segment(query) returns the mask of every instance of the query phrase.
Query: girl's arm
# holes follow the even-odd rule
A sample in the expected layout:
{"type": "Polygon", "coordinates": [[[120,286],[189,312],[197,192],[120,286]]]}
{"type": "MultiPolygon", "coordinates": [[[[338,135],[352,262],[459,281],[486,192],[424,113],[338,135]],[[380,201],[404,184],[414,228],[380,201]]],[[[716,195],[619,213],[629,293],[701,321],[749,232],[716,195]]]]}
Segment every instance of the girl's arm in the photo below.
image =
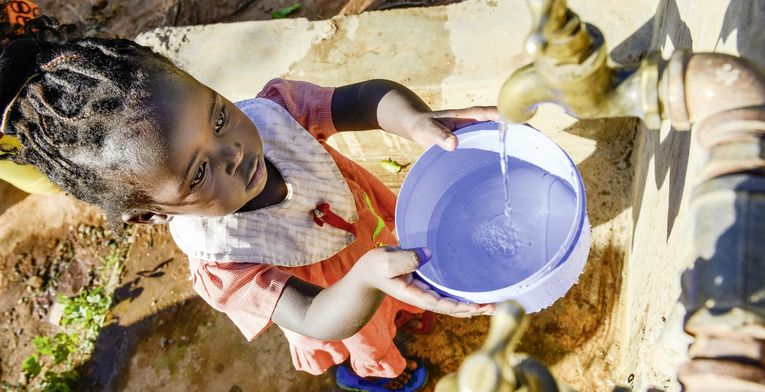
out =
{"type": "Polygon", "coordinates": [[[416,142],[424,147],[437,144],[447,150],[454,150],[457,145],[457,138],[450,132],[463,125],[478,121],[497,120],[498,114],[495,107],[475,107],[453,110],[432,111],[414,92],[394,81],[376,79],[336,88],[332,98],[332,120],[338,132],[374,129],[382,129],[416,142]]]}
{"type": "Polygon", "coordinates": [[[488,314],[493,311],[494,306],[462,303],[440,296],[418,281],[412,279],[411,272],[418,268],[420,263],[415,251],[388,247],[374,249],[364,255],[344,277],[329,287],[324,289],[293,277],[288,280],[271,318],[273,322],[282,327],[302,335],[322,340],[342,340],[355,334],[369,321],[381,303],[386,293],[403,302],[428,310],[460,317],[488,314]]]}

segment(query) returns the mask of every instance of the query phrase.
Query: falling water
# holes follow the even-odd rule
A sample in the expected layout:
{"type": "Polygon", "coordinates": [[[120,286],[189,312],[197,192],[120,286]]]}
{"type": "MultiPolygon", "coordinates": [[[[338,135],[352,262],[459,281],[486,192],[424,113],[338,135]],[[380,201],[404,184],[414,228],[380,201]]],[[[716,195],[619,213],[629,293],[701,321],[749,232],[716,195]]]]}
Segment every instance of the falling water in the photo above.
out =
{"type": "Polygon", "coordinates": [[[500,167],[504,190],[505,203],[504,214],[509,221],[512,211],[510,197],[510,184],[508,179],[507,170],[506,138],[508,127],[508,123],[502,119],[499,123],[500,125],[499,133],[500,153],[500,167]]]}

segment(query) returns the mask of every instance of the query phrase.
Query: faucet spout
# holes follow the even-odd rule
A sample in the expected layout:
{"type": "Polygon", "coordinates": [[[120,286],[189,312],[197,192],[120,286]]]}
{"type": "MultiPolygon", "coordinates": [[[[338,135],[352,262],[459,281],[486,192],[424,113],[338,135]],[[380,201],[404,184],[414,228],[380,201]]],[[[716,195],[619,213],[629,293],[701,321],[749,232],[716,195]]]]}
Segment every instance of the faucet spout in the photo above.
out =
{"type": "Polygon", "coordinates": [[[547,88],[533,64],[529,64],[516,71],[505,83],[501,89],[499,98],[498,105],[504,118],[512,122],[519,123],[525,122],[533,116],[539,103],[553,101],[554,97],[551,89],[547,88]]]}
{"type": "Polygon", "coordinates": [[[534,62],[519,69],[507,80],[500,92],[498,107],[505,119],[512,122],[525,122],[532,117],[538,104],[545,102],[555,103],[561,106],[571,115],[578,118],[598,118],[636,116],[643,118],[651,128],[659,128],[658,87],[658,54],[645,57],[639,68],[612,68],[608,63],[608,55],[603,37],[598,29],[581,21],[578,16],[567,8],[564,0],[529,0],[534,18],[532,32],[527,40],[527,50],[535,58],[534,62]]]}

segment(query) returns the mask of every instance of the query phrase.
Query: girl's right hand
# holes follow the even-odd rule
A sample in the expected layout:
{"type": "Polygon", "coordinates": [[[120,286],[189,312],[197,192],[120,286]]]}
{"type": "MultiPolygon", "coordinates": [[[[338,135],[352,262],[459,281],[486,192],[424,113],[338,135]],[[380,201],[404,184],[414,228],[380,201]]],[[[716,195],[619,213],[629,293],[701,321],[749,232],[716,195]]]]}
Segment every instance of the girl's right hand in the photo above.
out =
{"type": "Polygon", "coordinates": [[[375,288],[405,303],[430,311],[458,317],[468,317],[491,314],[495,308],[495,304],[475,304],[460,302],[452,298],[442,296],[425,283],[413,277],[412,273],[422,264],[429,260],[420,260],[420,256],[429,259],[431,253],[425,248],[420,248],[420,252],[413,250],[406,250],[396,247],[382,247],[371,250],[359,259],[353,269],[357,276],[370,286],[375,288]]]}

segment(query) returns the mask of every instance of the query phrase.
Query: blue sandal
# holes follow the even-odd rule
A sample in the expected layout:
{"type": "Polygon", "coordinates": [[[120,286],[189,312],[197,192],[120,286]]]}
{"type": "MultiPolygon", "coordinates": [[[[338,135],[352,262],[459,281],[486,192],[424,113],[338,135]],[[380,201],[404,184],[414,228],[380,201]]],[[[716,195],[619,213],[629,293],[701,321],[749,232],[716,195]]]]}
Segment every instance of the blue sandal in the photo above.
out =
{"type": "Polygon", "coordinates": [[[399,389],[393,390],[385,388],[385,385],[394,378],[378,378],[374,380],[369,380],[359,376],[346,365],[340,365],[337,370],[336,377],[336,384],[342,389],[347,391],[362,392],[415,392],[420,390],[428,381],[428,373],[423,362],[419,359],[414,359],[417,364],[417,368],[411,372],[411,377],[409,381],[399,389]]]}

